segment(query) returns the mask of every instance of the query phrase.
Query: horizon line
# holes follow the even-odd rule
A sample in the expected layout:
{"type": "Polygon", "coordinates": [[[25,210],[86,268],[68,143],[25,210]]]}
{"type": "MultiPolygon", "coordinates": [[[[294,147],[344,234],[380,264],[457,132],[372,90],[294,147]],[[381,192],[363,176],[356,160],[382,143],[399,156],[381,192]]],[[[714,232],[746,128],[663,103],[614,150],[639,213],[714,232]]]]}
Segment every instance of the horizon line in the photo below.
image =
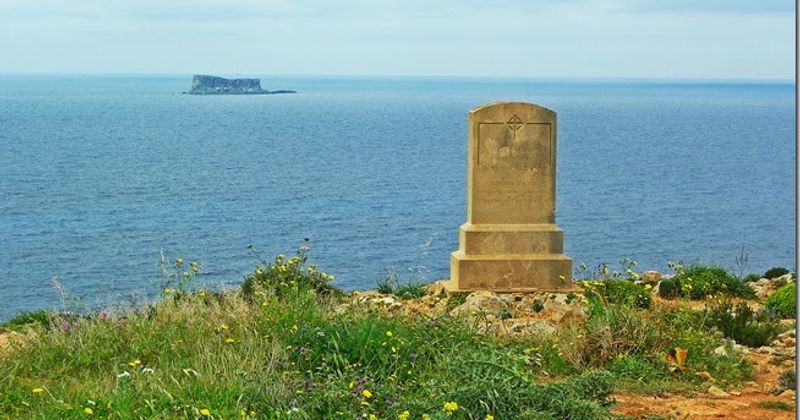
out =
{"type": "Polygon", "coordinates": [[[475,79],[516,80],[536,80],[567,81],[579,80],[590,81],[651,81],[666,82],[670,81],[681,82],[747,82],[796,83],[796,78],[774,77],[712,77],[678,76],[673,77],[663,76],[577,76],[527,75],[453,75],[431,74],[335,74],[313,73],[298,73],[294,74],[282,73],[277,74],[216,72],[187,73],[173,72],[166,73],[158,72],[58,72],[12,72],[0,71],[0,76],[141,76],[164,77],[179,77],[197,75],[233,75],[242,76],[249,75],[254,76],[288,78],[344,78],[348,79],[359,78],[410,79],[475,79]]]}

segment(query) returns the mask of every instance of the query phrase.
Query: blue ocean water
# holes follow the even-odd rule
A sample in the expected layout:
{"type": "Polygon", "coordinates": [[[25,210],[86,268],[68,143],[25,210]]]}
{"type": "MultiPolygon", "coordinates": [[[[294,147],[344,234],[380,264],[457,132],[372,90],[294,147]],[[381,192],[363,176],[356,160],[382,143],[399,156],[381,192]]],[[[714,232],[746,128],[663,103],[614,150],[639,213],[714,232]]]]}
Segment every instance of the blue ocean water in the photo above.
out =
{"type": "Polygon", "coordinates": [[[796,188],[795,99],[793,83],[756,83],[408,78],[315,78],[261,77],[265,89],[296,89],[297,95],[253,96],[192,96],[179,94],[189,88],[190,76],[0,76],[0,81],[0,320],[24,309],[62,307],[52,281],[56,279],[79,304],[96,307],[114,304],[129,295],[150,296],[159,290],[158,253],[200,261],[204,266],[203,282],[234,285],[259,262],[245,249],[248,245],[268,259],[280,252],[290,254],[309,237],[312,261],[336,276],[335,284],[345,289],[370,288],[393,267],[404,281],[430,281],[448,276],[449,253],[457,248],[457,228],[466,218],[466,120],[468,109],[487,102],[509,100],[535,102],[558,112],[557,224],[565,230],[565,249],[577,266],[635,258],[642,269],[666,270],[667,260],[713,262],[735,269],[735,257],[744,245],[750,255],[747,271],[760,272],[774,265],[796,268],[796,188]]]}

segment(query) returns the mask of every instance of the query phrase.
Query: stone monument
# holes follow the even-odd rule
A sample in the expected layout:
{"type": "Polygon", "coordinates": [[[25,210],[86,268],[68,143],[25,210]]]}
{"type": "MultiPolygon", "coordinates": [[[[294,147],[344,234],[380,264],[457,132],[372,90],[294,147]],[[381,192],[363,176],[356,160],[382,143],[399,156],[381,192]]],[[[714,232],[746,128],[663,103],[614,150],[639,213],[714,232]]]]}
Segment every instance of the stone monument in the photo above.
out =
{"type": "Polygon", "coordinates": [[[499,292],[562,291],[574,288],[571,277],[572,260],[563,254],[563,231],[555,225],[556,129],[556,113],[546,108],[532,104],[516,102],[499,102],[478,107],[470,111],[468,122],[468,169],[467,222],[459,227],[459,249],[451,254],[451,278],[446,284],[447,289],[460,291],[487,290],[499,292]]]}

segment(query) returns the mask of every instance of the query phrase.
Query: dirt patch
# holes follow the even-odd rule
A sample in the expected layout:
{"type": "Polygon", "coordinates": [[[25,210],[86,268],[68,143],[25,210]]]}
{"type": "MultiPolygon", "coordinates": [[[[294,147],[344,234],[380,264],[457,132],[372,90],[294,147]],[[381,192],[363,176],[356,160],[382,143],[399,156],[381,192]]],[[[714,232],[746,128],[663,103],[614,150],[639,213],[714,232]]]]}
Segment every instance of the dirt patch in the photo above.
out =
{"type": "Polygon", "coordinates": [[[788,419],[795,419],[796,408],[793,393],[788,393],[775,396],[766,392],[754,390],[742,390],[739,395],[732,395],[722,398],[716,398],[706,394],[701,394],[693,398],[674,395],[665,398],[632,394],[623,394],[615,396],[619,404],[612,410],[616,414],[628,416],[639,419],[644,419],[654,416],[659,416],[678,419],[702,419],[706,418],[749,419],[767,418],[771,420],[788,419]],[[792,411],[764,408],[758,405],[766,401],[779,401],[791,405],[792,411]]]}

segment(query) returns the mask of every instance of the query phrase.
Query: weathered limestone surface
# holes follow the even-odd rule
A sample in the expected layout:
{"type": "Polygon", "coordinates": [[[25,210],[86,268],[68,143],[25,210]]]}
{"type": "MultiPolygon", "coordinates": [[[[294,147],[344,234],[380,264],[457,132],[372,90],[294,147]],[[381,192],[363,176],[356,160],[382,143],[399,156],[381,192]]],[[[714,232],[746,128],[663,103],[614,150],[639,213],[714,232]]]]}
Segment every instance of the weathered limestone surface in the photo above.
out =
{"type": "Polygon", "coordinates": [[[468,131],[468,197],[467,222],[459,230],[460,247],[451,256],[451,278],[447,285],[449,290],[487,290],[507,292],[524,291],[555,291],[572,289],[571,275],[572,267],[571,259],[563,254],[563,232],[555,224],[556,126],[556,113],[550,110],[533,104],[514,102],[488,104],[474,109],[469,114],[468,131]]]}
{"type": "Polygon", "coordinates": [[[297,93],[294,91],[285,90],[275,91],[270,91],[262,89],[259,79],[228,79],[220,77],[204,75],[193,75],[191,90],[185,93],[198,95],[229,94],[266,94],[289,93],[297,93]]]}

